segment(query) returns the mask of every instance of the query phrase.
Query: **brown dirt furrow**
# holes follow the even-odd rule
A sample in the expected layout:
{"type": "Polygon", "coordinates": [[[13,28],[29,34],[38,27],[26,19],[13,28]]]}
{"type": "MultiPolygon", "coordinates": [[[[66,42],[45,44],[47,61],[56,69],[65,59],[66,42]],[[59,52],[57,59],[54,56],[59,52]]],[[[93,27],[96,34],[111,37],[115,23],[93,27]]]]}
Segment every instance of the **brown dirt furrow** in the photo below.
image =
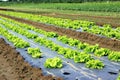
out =
{"type": "Polygon", "coordinates": [[[98,18],[111,19],[115,19],[120,20],[120,18],[113,17],[107,16],[97,16],[89,15],[77,14],[68,14],[56,13],[56,15],[60,15],[71,16],[80,16],[89,17],[98,18]]]}
{"type": "Polygon", "coordinates": [[[49,75],[50,76],[45,76],[42,74],[42,70],[38,68],[31,67],[30,64],[29,64],[26,62],[24,62],[24,58],[19,54],[20,53],[16,51],[15,48],[12,47],[3,40],[5,39],[0,38],[0,80],[62,80],[61,78],[53,77],[49,75]]]}
{"type": "Polygon", "coordinates": [[[0,8],[0,10],[7,11],[16,11],[14,9],[2,8],[0,8]]]}
{"type": "Polygon", "coordinates": [[[49,25],[44,24],[36,22],[35,22],[28,20],[23,19],[9,16],[1,14],[0,13],[1,16],[9,18],[20,22],[29,24],[41,29],[48,31],[52,31],[58,33],[60,35],[67,35],[69,37],[75,38],[83,42],[86,42],[90,44],[98,44],[102,47],[108,48],[114,50],[120,51],[120,41],[118,40],[107,38],[102,37],[92,34],[85,32],[78,32],[74,30],[66,29],[58,27],[56,27],[49,25]]]}

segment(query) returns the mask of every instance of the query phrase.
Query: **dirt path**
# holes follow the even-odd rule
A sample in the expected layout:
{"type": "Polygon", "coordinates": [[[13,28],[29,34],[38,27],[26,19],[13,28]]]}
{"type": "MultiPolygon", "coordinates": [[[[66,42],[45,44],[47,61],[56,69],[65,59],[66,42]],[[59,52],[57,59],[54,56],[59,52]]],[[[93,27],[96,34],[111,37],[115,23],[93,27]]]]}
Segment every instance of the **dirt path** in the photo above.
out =
{"type": "Polygon", "coordinates": [[[3,39],[0,38],[0,80],[62,80],[61,78],[57,78],[50,76],[43,76],[42,71],[42,70],[38,68],[34,68],[30,66],[27,62],[24,62],[24,60],[22,56],[20,56],[19,52],[16,51],[15,48],[12,47],[7,44],[6,43],[3,39]]]}
{"type": "Polygon", "coordinates": [[[85,32],[77,32],[74,30],[66,29],[58,27],[56,27],[40,23],[31,21],[30,20],[20,19],[22,18],[17,18],[1,14],[0,15],[1,16],[6,17],[20,22],[32,25],[37,28],[38,28],[48,31],[52,31],[58,33],[60,35],[67,35],[69,37],[75,38],[83,42],[86,42],[90,44],[98,44],[102,47],[107,48],[114,50],[120,51],[120,41],[115,39],[106,38],[102,37],[92,34],[85,32]]]}

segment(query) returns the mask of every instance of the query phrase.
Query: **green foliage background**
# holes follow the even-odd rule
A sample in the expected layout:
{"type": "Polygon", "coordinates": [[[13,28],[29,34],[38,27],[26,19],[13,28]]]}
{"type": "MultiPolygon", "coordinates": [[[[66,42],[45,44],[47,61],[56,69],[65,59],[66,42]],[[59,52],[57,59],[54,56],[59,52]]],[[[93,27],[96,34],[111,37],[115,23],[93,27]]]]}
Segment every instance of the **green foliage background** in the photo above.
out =
{"type": "Polygon", "coordinates": [[[101,1],[120,1],[118,0],[10,0],[8,1],[18,2],[16,1],[23,2],[35,2],[48,3],[77,3],[80,2],[78,3],[84,2],[88,2],[101,1]]]}

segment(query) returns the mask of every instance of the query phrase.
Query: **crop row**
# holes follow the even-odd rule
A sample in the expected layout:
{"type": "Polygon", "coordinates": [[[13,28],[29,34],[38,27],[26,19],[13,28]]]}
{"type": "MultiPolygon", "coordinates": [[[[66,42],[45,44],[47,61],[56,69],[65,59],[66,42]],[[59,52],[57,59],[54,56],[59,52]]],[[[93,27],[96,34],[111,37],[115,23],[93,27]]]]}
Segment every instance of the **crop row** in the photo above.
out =
{"type": "MultiPolygon", "coordinates": [[[[36,34],[32,34],[29,32],[28,31],[26,32],[26,28],[27,30],[32,30],[41,34],[44,34],[46,37],[57,37],[59,35],[53,32],[48,32],[43,30],[45,30],[38,29],[30,25],[24,24],[24,23],[19,23],[19,22],[6,18],[0,16],[1,19],[4,20],[4,21],[1,22],[2,24],[4,24],[4,25],[8,25],[8,26],[17,26],[18,27],[19,26],[19,28],[22,27],[22,29],[24,29],[25,32],[27,33],[24,33],[27,36],[27,34],[30,34],[32,36],[27,38],[32,38],[32,37],[34,38],[38,36],[36,34]],[[5,23],[8,23],[8,24],[5,24],[5,23]],[[5,22],[6,21],[6,22],[5,22]]],[[[13,28],[11,27],[11,29],[13,28]]]]}
{"type": "Polygon", "coordinates": [[[83,27],[88,27],[95,24],[94,23],[94,22],[85,21],[79,20],[64,19],[60,18],[49,17],[45,16],[37,15],[29,14],[16,12],[12,12],[0,11],[1,13],[13,16],[27,19],[34,21],[45,23],[52,24],[60,27],[67,28],[78,29],[82,26],[83,27]]]}
{"type": "MultiPolygon", "coordinates": [[[[27,50],[29,55],[30,54],[33,58],[38,58],[41,57],[42,54],[41,53],[39,48],[30,48],[29,46],[30,46],[28,42],[25,42],[25,41],[19,38],[18,37],[11,34],[5,28],[2,27],[0,27],[0,35],[2,35],[5,36],[10,42],[14,43],[14,46],[16,46],[17,48],[26,48],[26,47],[29,47],[27,50]]],[[[62,67],[62,60],[61,63],[58,60],[56,60],[56,57],[54,61],[54,58],[51,58],[49,59],[49,58],[46,60],[46,62],[45,62],[45,67],[47,67],[47,68],[59,68],[62,67]],[[51,63],[51,61],[49,62],[49,60],[53,60],[51,65],[52,65],[52,67],[51,66],[49,66],[49,63],[51,63]],[[58,63],[57,65],[56,63],[58,63]],[[60,65],[60,66],[59,65],[60,65]],[[59,66],[59,67],[58,67],[59,66]]],[[[60,60],[60,58],[57,58],[58,59],[60,60]]]]}
{"type": "MultiPolygon", "coordinates": [[[[41,4],[39,3],[34,6],[35,4],[33,3],[29,4],[31,3],[23,4],[25,3],[19,4],[18,5],[17,3],[17,7],[31,9],[31,8],[34,9],[34,8],[39,9],[51,9],[64,10],[68,10],[83,11],[96,11],[100,12],[98,11],[102,12],[100,11],[105,12],[120,12],[119,6],[120,8],[120,2],[114,2],[116,1],[120,1],[118,0],[97,0],[98,2],[94,2],[95,0],[94,1],[92,0],[52,0],[48,1],[50,0],[47,0],[43,1],[39,1],[43,3],[41,4]],[[112,2],[105,2],[107,1],[114,1],[112,2]],[[81,2],[85,2],[86,3],[81,3],[81,2]],[[91,3],[89,2],[87,1],[91,1],[91,3]],[[99,1],[104,1],[102,2],[99,1]],[[45,2],[47,3],[44,3],[45,2]]],[[[16,5],[16,4],[13,4],[10,6],[15,7],[16,5]]]]}
{"type": "Polygon", "coordinates": [[[9,41],[14,43],[14,47],[15,46],[18,48],[25,48],[30,46],[29,43],[16,36],[15,36],[10,33],[0,25],[0,35],[5,36],[9,41]]]}
{"type": "Polygon", "coordinates": [[[0,24],[1,24],[10,29],[18,33],[26,36],[27,38],[32,39],[37,37],[37,35],[35,34],[33,34],[24,29],[23,29],[19,27],[17,27],[13,25],[8,23],[9,22],[1,21],[0,24]]]}
{"type": "MultiPolygon", "coordinates": [[[[56,44],[50,40],[45,39],[47,38],[36,37],[34,40],[42,45],[43,45],[49,48],[54,51],[58,52],[58,54],[62,54],[63,55],[67,58],[74,59],[75,62],[79,62],[86,63],[86,66],[92,68],[101,69],[105,66],[104,65],[101,61],[93,59],[90,54],[85,53],[83,52],[79,52],[75,50],[73,50],[69,48],[65,48],[61,46],[56,44]],[[92,63],[88,61],[92,60],[92,61],[96,64],[92,65],[92,63]],[[79,56],[77,59],[76,56],[79,56]],[[97,64],[101,63],[100,64],[100,65],[97,64]],[[93,66],[89,66],[90,65],[91,65],[93,66]]],[[[13,29],[18,27],[12,27],[11,29],[11,25],[5,25],[5,27],[8,26],[6,27],[12,30],[15,30],[13,29]]],[[[22,28],[20,29],[20,27],[17,28],[21,30],[23,31],[24,31],[24,29],[22,30],[22,28]]],[[[27,35],[21,34],[25,36],[27,35]]],[[[14,31],[17,32],[17,30],[14,31]]],[[[27,30],[26,31],[27,33],[27,30]]]]}
{"type": "MultiPolygon", "coordinates": [[[[120,61],[120,56],[119,52],[112,51],[108,49],[104,48],[100,48],[98,44],[94,45],[91,45],[84,42],[83,44],[81,41],[80,41],[76,39],[70,38],[69,38],[66,36],[61,36],[53,32],[47,32],[43,30],[35,28],[35,27],[25,24],[20,23],[10,19],[5,18],[1,17],[2,18],[3,18],[3,19],[18,25],[22,27],[22,28],[26,28],[27,30],[26,29],[26,33],[28,33],[27,29],[28,30],[32,30],[38,33],[46,35],[48,37],[55,37],[60,41],[71,46],[75,46],[77,49],[82,50],[87,53],[94,53],[94,55],[99,57],[103,56],[107,56],[108,54],[108,59],[112,60],[113,61],[120,61]]],[[[25,33],[25,30],[21,30],[24,31],[25,33]]],[[[75,57],[78,58],[80,57],[75,57]]],[[[31,34],[30,32],[29,34],[31,34]]]]}
{"type": "Polygon", "coordinates": [[[84,31],[87,32],[94,34],[100,35],[101,36],[105,36],[109,38],[111,38],[120,39],[120,33],[119,35],[120,29],[120,27],[119,27],[115,29],[114,29],[109,25],[105,24],[107,25],[103,25],[103,27],[101,27],[94,24],[96,23],[87,21],[75,20],[68,19],[56,18],[51,17],[36,15],[24,13],[12,12],[10,12],[0,11],[2,13],[12,16],[18,17],[18,14],[20,18],[23,18],[28,19],[34,21],[40,22],[43,23],[52,24],[60,27],[67,28],[75,29],[79,29],[84,32],[84,31]]]}
{"type": "Polygon", "coordinates": [[[47,38],[39,38],[39,37],[35,39],[35,42],[41,43],[39,44],[42,45],[46,46],[46,47],[51,49],[52,50],[57,52],[57,53],[62,55],[66,58],[72,59],[76,62],[79,63],[77,62],[82,63],[86,63],[86,67],[92,68],[101,69],[105,66],[104,65],[101,61],[97,60],[94,59],[94,57],[93,59],[91,55],[84,52],[85,51],[81,52],[77,51],[78,50],[73,50],[69,48],[65,48],[59,45],[58,45],[51,41],[46,39],[47,38]],[[92,65],[91,60],[94,62],[94,65],[92,65]],[[92,66],[89,66],[90,65],[92,66]]]}
{"type": "Polygon", "coordinates": [[[19,8],[24,9],[26,9],[34,11],[41,11],[41,9],[44,11],[49,12],[53,12],[51,11],[58,12],[56,11],[61,12],[70,12],[72,11],[68,11],[69,10],[72,10],[73,12],[71,13],[73,13],[77,12],[78,13],[77,11],[92,11],[96,12],[94,11],[101,12],[120,12],[120,4],[119,0],[97,0],[99,2],[96,2],[96,0],[39,0],[35,0],[30,3],[31,2],[27,0],[27,1],[22,0],[20,1],[25,3],[17,3],[17,4],[13,2],[11,3],[0,3],[1,6],[8,7],[9,9],[9,6],[14,9],[14,8],[19,9],[19,8]],[[68,10],[67,11],[64,11],[62,10],[68,10]],[[37,10],[34,10],[35,9],[37,10]],[[51,10],[52,9],[54,10],[51,10]],[[74,11],[75,10],[75,12],[74,11]]]}
{"type": "MultiPolygon", "coordinates": [[[[5,36],[8,40],[14,44],[14,46],[16,46],[18,48],[24,48],[29,47],[28,49],[27,48],[28,54],[29,54],[34,58],[39,58],[43,55],[42,54],[39,48],[31,48],[30,46],[29,48],[30,44],[29,43],[24,41],[24,40],[21,39],[16,36],[15,36],[12,34],[7,31],[9,30],[4,29],[6,28],[0,27],[0,31],[1,29],[0,34],[1,35],[5,36]]],[[[47,60],[46,58],[45,67],[48,68],[61,68],[62,66],[62,60],[59,58],[48,58],[47,60]],[[57,59],[61,60],[61,64],[58,60],[55,59],[57,59]],[[49,62],[50,64],[52,60],[52,64],[50,66],[49,62]]],[[[13,30],[16,31],[18,31],[18,29],[21,30],[21,28],[17,28],[15,26],[13,30]]],[[[30,37],[31,36],[28,36],[30,34],[26,35],[27,34],[23,34],[27,36],[26,37],[31,38],[35,37],[34,36],[34,35],[30,37]]],[[[23,31],[28,32],[24,30],[23,30],[22,31],[18,32],[22,34],[25,32],[23,31]]],[[[10,28],[12,29],[13,26],[10,27],[10,24],[9,27],[10,28]]],[[[4,24],[6,26],[7,26],[8,29],[8,25],[4,24]]],[[[0,23],[2,23],[1,21],[0,23]]]]}
{"type": "MultiPolygon", "coordinates": [[[[55,58],[50,58],[46,59],[45,63],[44,64],[45,67],[48,68],[61,68],[63,66],[62,61],[59,57],[53,57],[55,58]]],[[[28,53],[29,54],[34,58],[38,58],[42,57],[42,53],[39,48],[31,48],[31,47],[27,49],[28,53]]]]}
{"type": "MultiPolygon", "coordinates": [[[[89,54],[85,54],[87,53],[90,51],[88,50],[96,51],[96,49],[98,49],[98,44],[97,46],[95,45],[96,46],[91,46],[87,44],[81,44],[80,42],[81,46],[80,48],[82,49],[83,48],[87,48],[85,49],[85,53],[83,51],[82,53],[75,51],[71,51],[73,50],[64,48],[63,47],[58,45],[53,42],[49,41],[49,40],[37,37],[37,38],[34,39],[41,42],[38,43],[44,44],[46,47],[50,48],[55,51],[58,50],[60,51],[56,51],[60,54],[62,54],[67,58],[75,59],[73,60],[76,62],[86,62],[87,65],[87,60],[89,65],[90,63],[88,62],[91,60],[91,61],[91,63],[94,61],[97,63],[100,61],[96,60],[92,60],[91,59],[94,59],[92,58],[91,58],[89,54]],[[68,52],[66,52],[67,49],[68,52]],[[85,46],[87,45],[87,47],[85,46]],[[88,47],[89,46],[91,47],[88,47]]],[[[74,46],[78,44],[79,42],[78,40],[73,41],[75,40],[71,38],[70,38],[70,39],[67,40],[66,40],[64,39],[66,39],[68,39],[64,36],[61,37],[60,36],[58,37],[60,41],[63,37],[64,37],[66,38],[64,38],[63,42],[65,40],[65,41],[70,41],[70,40],[71,39],[71,42],[72,43],[68,42],[66,43],[70,43],[71,46],[74,46]],[[77,41],[78,43],[75,42],[77,41]]],[[[114,53],[111,53],[111,58],[110,59],[114,61],[119,61],[119,53],[115,52],[117,53],[114,52],[114,53]],[[112,55],[114,54],[114,58],[112,55]]],[[[109,52],[109,50],[105,49],[101,48],[103,49],[98,50],[99,55],[100,54],[103,53],[101,54],[107,55],[109,52]]],[[[95,67],[95,66],[92,68],[97,68],[101,69],[101,67],[95,67]]],[[[28,25],[26,25],[22,27],[26,28],[24,27],[28,25]]],[[[101,62],[101,66],[104,66],[102,64],[101,62]]],[[[31,29],[34,29],[32,26],[31,29]]],[[[31,27],[27,28],[30,29],[30,28],[31,27]]],[[[38,28],[37,31],[39,31],[38,28]]],[[[24,31],[23,29],[22,31],[24,31]]],[[[57,37],[56,35],[55,37],[57,37]]],[[[89,67],[88,65],[87,67],[89,67]]]]}

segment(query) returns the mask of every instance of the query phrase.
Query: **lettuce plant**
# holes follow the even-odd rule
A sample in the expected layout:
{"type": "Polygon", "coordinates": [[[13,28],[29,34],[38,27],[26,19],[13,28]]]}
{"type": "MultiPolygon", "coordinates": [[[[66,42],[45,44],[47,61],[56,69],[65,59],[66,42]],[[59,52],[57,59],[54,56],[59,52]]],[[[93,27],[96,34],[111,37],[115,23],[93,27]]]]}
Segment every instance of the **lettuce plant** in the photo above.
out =
{"type": "Polygon", "coordinates": [[[39,48],[28,48],[27,50],[29,55],[30,54],[33,58],[37,58],[41,57],[42,53],[41,55],[41,52],[39,48]]]}
{"type": "Polygon", "coordinates": [[[74,46],[78,45],[79,41],[79,40],[71,38],[68,38],[68,43],[70,46],[74,46]]]}
{"type": "Polygon", "coordinates": [[[59,40],[66,44],[68,43],[68,39],[67,36],[59,36],[58,39],[59,40]]]}
{"type": "Polygon", "coordinates": [[[49,37],[57,37],[58,35],[56,33],[52,32],[46,32],[46,36],[49,37]]]}
{"type": "Polygon", "coordinates": [[[111,51],[109,49],[101,48],[99,49],[97,49],[94,54],[97,56],[108,56],[106,55],[110,54],[111,51]]]}
{"type": "Polygon", "coordinates": [[[67,58],[73,59],[75,55],[79,54],[78,53],[77,51],[71,49],[67,49],[65,55],[63,55],[67,58]]]}
{"type": "Polygon", "coordinates": [[[53,51],[59,51],[57,50],[61,47],[55,44],[53,44],[51,48],[53,51]]]}
{"type": "Polygon", "coordinates": [[[28,42],[23,41],[19,41],[19,44],[18,42],[14,42],[14,45],[18,48],[22,48],[29,47],[30,46],[28,42]]]}
{"type": "Polygon", "coordinates": [[[67,48],[59,47],[58,51],[58,55],[59,54],[65,55],[68,49],[67,48]]]}
{"type": "Polygon", "coordinates": [[[84,50],[86,52],[95,52],[98,48],[99,50],[99,45],[97,44],[95,45],[91,45],[87,46],[84,50]]]}
{"type": "Polygon", "coordinates": [[[90,61],[86,62],[86,67],[93,69],[103,69],[105,65],[103,64],[104,63],[99,60],[88,60],[90,61]]]}
{"type": "Polygon", "coordinates": [[[120,52],[114,52],[116,51],[112,52],[108,55],[108,59],[112,61],[120,62],[120,52]]]}
{"type": "Polygon", "coordinates": [[[88,62],[88,61],[93,59],[90,54],[87,54],[83,52],[79,53],[79,54],[74,56],[74,60],[77,64],[79,62],[83,63],[88,62]]]}
{"type": "Polygon", "coordinates": [[[77,46],[77,48],[82,50],[83,49],[84,49],[88,46],[90,45],[86,43],[79,42],[77,46]]]}
{"type": "Polygon", "coordinates": [[[48,68],[62,68],[63,64],[62,65],[62,60],[58,57],[53,57],[55,58],[50,58],[46,59],[45,63],[44,64],[45,67],[48,68]]]}

